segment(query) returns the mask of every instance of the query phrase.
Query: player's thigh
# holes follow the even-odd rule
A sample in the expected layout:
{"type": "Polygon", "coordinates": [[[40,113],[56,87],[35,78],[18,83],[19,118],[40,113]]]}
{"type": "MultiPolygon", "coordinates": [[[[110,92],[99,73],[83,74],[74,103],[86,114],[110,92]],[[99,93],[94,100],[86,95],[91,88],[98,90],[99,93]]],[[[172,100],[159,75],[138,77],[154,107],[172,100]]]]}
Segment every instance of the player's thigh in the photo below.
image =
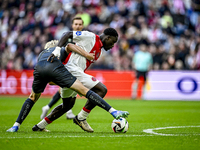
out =
{"type": "Polygon", "coordinates": [[[70,88],[74,83],[77,79],[77,78],[72,75],[64,66],[65,65],[60,65],[60,66],[56,68],[53,72],[52,77],[52,81],[55,83],[59,86],[63,88],[65,87],[70,88]]]}
{"type": "Polygon", "coordinates": [[[43,72],[37,65],[37,69],[35,69],[33,73],[34,77],[32,87],[33,92],[36,93],[42,93],[44,90],[48,82],[47,78],[49,77],[44,78],[46,77],[43,76],[43,72]]]}
{"type": "Polygon", "coordinates": [[[145,81],[146,81],[147,72],[145,71],[137,71],[137,76],[136,76],[138,80],[142,80],[141,79],[145,81]]]}
{"type": "Polygon", "coordinates": [[[73,90],[69,88],[63,87],[65,88],[60,88],[61,97],[63,98],[67,98],[72,97],[72,98],[76,97],[77,94],[78,93],[73,90]]]}
{"type": "Polygon", "coordinates": [[[42,93],[44,90],[48,82],[40,80],[34,80],[32,85],[32,89],[34,92],[35,93],[42,93]]]}
{"type": "Polygon", "coordinates": [[[91,89],[99,83],[100,81],[96,79],[96,78],[81,71],[76,71],[78,72],[72,72],[72,75],[74,75],[86,88],[91,89]]]}
{"type": "Polygon", "coordinates": [[[57,78],[62,78],[62,72],[59,70],[62,68],[66,70],[64,67],[64,66],[60,61],[56,60],[52,63],[45,60],[41,61],[39,61],[36,65],[33,72],[34,78],[32,88],[35,94],[36,93],[42,93],[44,90],[47,84],[51,81],[57,81],[57,78]]]}

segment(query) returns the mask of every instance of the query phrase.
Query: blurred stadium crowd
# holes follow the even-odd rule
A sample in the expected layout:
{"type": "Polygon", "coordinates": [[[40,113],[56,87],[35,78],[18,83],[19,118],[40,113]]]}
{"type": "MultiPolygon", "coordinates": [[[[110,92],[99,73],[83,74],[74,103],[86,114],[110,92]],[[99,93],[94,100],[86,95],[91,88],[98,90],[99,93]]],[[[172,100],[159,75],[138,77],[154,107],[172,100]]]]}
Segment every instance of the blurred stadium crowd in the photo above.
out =
{"type": "Polygon", "coordinates": [[[199,0],[108,0],[110,1],[102,0],[0,0],[0,7],[0,69],[13,69],[17,70],[28,69],[32,69],[36,63],[38,55],[42,51],[44,46],[47,41],[60,38],[63,32],[71,30],[71,21],[77,14],[81,16],[84,21],[84,30],[88,30],[100,35],[104,29],[109,26],[117,29],[120,36],[119,40],[112,50],[103,53],[101,58],[90,68],[93,69],[126,70],[132,70],[131,62],[135,52],[139,50],[140,44],[145,44],[153,57],[153,70],[167,70],[171,69],[184,70],[196,70],[200,69],[200,46],[197,46],[200,41],[200,4],[199,0]]]}

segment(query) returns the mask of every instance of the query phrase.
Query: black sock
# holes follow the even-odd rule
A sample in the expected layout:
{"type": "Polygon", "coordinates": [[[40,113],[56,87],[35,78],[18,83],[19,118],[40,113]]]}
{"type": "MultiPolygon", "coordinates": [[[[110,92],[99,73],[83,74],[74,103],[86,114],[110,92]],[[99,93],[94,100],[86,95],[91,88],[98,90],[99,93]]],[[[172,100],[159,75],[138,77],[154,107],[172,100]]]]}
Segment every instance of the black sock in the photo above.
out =
{"type": "Polygon", "coordinates": [[[50,108],[61,98],[59,91],[56,92],[58,93],[55,93],[52,99],[48,105],[50,108]]]}
{"type": "Polygon", "coordinates": [[[94,92],[90,90],[89,90],[86,95],[86,99],[87,98],[93,103],[97,105],[107,111],[109,111],[109,110],[111,107],[106,101],[97,94],[94,92]]]}
{"type": "Polygon", "coordinates": [[[34,103],[29,97],[24,103],[22,107],[19,115],[16,121],[17,122],[21,124],[29,113],[34,104],[34,103]]]}

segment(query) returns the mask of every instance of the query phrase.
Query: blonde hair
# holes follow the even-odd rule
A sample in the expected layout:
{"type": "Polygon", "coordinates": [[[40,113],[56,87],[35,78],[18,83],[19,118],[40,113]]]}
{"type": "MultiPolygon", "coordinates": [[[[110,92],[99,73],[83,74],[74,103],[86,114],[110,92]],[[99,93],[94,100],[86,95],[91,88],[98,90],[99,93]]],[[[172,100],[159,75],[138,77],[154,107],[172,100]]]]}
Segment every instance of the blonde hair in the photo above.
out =
{"type": "Polygon", "coordinates": [[[47,42],[44,47],[44,49],[51,48],[57,46],[58,42],[58,40],[52,40],[48,42],[47,42]]]}

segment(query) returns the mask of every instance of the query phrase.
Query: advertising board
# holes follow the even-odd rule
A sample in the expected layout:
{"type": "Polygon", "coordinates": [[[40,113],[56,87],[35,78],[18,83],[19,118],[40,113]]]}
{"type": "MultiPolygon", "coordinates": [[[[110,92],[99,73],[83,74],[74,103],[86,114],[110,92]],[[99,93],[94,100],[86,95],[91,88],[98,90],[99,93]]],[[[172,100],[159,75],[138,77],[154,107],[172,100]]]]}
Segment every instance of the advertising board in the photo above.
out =
{"type": "Polygon", "coordinates": [[[149,72],[148,79],[148,81],[146,85],[146,90],[144,95],[144,99],[149,100],[200,100],[200,72],[194,71],[151,71],[153,72],[149,72]]]}

